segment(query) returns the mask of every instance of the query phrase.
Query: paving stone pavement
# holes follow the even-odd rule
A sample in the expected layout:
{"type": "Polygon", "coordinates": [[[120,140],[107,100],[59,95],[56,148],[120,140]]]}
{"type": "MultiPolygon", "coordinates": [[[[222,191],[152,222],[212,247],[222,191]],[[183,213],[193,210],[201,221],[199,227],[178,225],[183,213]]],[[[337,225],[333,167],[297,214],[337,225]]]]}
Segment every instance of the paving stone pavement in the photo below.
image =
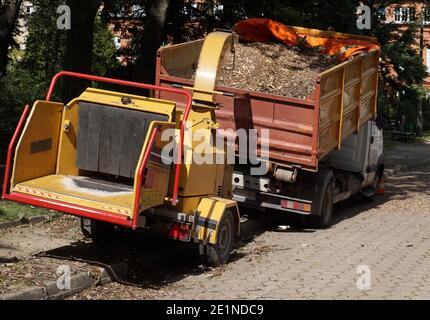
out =
{"type": "MultiPolygon", "coordinates": [[[[204,272],[181,274],[171,281],[155,290],[119,284],[112,284],[102,289],[94,288],[75,298],[88,299],[270,299],[430,299],[430,162],[419,165],[419,160],[430,154],[430,145],[420,146],[415,158],[409,156],[409,152],[413,152],[414,146],[401,147],[407,159],[403,163],[418,163],[411,171],[386,180],[386,195],[378,197],[374,203],[366,203],[358,199],[352,199],[335,206],[335,225],[327,230],[272,229],[259,235],[239,249],[235,255],[233,261],[223,268],[204,272]],[[358,272],[370,271],[370,278],[358,272]]],[[[392,160],[396,153],[394,152],[388,155],[392,160]]]]}
{"type": "Polygon", "coordinates": [[[430,299],[430,165],[425,165],[401,176],[392,178],[386,183],[387,194],[381,197],[373,204],[363,204],[358,200],[347,201],[335,208],[337,223],[329,230],[303,230],[267,231],[243,248],[245,255],[236,261],[229,264],[223,272],[216,276],[205,274],[186,278],[164,290],[165,298],[178,299],[332,299],[430,299]],[[366,290],[362,286],[358,287],[357,282],[362,274],[357,273],[360,266],[368,266],[370,273],[370,288],[366,290]]]}
{"type": "Polygon", "coordinates": [[[193,277],[188,277],[167,288],[165,298],[180,299],[194,298],[209,299],[299,299],[303,298],[318,299],[396,299],[400,298],[421,299],[430,299],[430,199],[427,193],[430,192],[430,177],[425,167],[423,171],[416,171],[398,178],[394,178],[387,184],[388,194],[373,207],[350,200],[336,208],[337,217],[340,221],[329,230],[305,231],[290,230],[265,232],[244,248],[245,256],[230,264],[220,275],[214,276],[203,274],[193,277]],[[370,269],[370,290],[361,290],[356,286],[360,276],[356,269],[364,265],[370,269]],[[400,181],[405,189],[393,185],[400,181]],[[414,189],[419,186],[423,186],[422,192],[414,189]],[[347,209],[352,206],[355,210],[347,209]]]}

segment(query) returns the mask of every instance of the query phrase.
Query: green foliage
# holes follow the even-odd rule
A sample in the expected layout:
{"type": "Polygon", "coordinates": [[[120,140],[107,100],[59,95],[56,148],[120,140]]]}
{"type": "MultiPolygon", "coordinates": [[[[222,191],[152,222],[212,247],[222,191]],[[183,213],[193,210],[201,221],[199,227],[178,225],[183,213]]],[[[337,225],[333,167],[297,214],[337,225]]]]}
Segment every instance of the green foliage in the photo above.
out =
{"type": "Polygon", "coordinates": [[[47,85],[54,74],[62,70],[63,59],[64,55],[65,38],[66,34],[64,30],[57,29],[56,24],[57,17],[56,8],[64,2],[60,0],[37,0],[33,2],[35,10],[29,19],[28,25],[29,31],[24,58],[20,66],[30,72],[34,78],[35,82],[47,85]]]}
{"type": "MultiPolygon", "coordinates": [[[[29,33],[26,45],[26,49],[21,61],[16,61],[10,66],[7,76],[0,79],[0,93],[0,163],[4,162],[6,148],[24,105],[31,104],[38,99],[43,99],[52,78],[55,74],[63,69],[65,41],[66,34],[64,30],[58,30],[56,26],[57,15],[56,8],[65,1],[58,0],[35,0],[33,3],[35,10],[28,21],[29,33]]],[[[105,20],[97,17],[94,30],[93,73],[103,76],[119,66],[116,56],[116,50],[111,32],[108,28],[105,20]]],[[[61,97],[54,95],[54,100],[61,101],[61,97]]]]}
{"type": "Polygon", "coordinates": [[[6,77],[0,78],[0,120],[0,163],[3,163],[5,156],[5,152],[19,117],[23,108],[26,104],[32,104],[32,102],[43,97],[46,92],[46,86],[43,85],[37,82],[29,71],[21,68],[12,68],[8,73],[6,77]]]}
{"type": "MultiPolygon", "coordinates": [[[[57,15],[55,8],[64,1],[58,0],[38,0],[35,4],[35,12],[31,17],[29,23],[29,36],[27,42],[27,47],[24,58],[22,63],[22,67],[30,71],[38,81],[43,83],[48,84],[52,76],[63,69],[64,53],[66,33],[64,30],[57,30],[56,23],[57,15]]],[[[94,29],[93,62],[93,73],[102,76],[106,75],[108,71],[117,67],[118,63],[116,59],[116,49],[113,40],[113,36],[104,19],[97,17],[95,23],[94,29]]]]}
{"type": "Polygon", "coordinates": [[[427,75],[426,69],[419,54],[415,48],[416,44],[416,29],[413,26],[404,32],[400,37],[397,37],[385,45],[382,49],[381,55],[385,61],[391,65],[396,74],[387,75],[397,82],[399,87],[405,86],[409,86],[414,84],[421,85],[424,79],[427,75]]]}
{"type": "Polygon", "coordinates": [[[397,110],[396,110],[399,115],[406,115],[406,124],[409,124],[415,126],[416,119],[417,115],[417,108],[420,104],[420,100],[425,97],[425,90],[420,86],[411,85],[413,86],[404,87],[402,91],[400,92],[396,101],[397,110]]]}
{"type": "Polygon", "coordinates": [[[97,17],[95,22],[94,31],[93,63],[92,69],[93,73],[100,76],[104,76],[119,66],[117,58],[117,52],[116,48],[114,44],[113,35],[111,31],[107,26],[106,22],[101,18],[97,17]]]}
{"type": "Polygon", "coordinates": [[[423,122],[424,126],[423,127],[424,131],[430,131],[430,99],[428,95],[428,93],[425,99],[423,99],[423,117],[424,121],[423,122]]]}
{"type": "Polygon", "coordinates": [[[48,215],[48,214],[56,216],[60,216],[60,213],[54,212],[47,209],[40,208],[34,207],[28,205],[24,205],[13,202],[7,201],[0,201],[0,223],[17,220],[18,219],[27,218],[35,216],[48,215]]]}
{"type": "Polygon", "coordinates": [[[346,32],[357,33],[358,31],[355,25],[356,18],[355,17],[356,8],[359,1],[329,0],[304,0],[300,1],[292,0],[244,0],[240,1],[234,0],[220,0],[224,6],[223,17],[223,22],[225,26],[230,27],[238,21],[246,18],[259,17],[270,18],[285,24],[294,25],[346,32]]]}

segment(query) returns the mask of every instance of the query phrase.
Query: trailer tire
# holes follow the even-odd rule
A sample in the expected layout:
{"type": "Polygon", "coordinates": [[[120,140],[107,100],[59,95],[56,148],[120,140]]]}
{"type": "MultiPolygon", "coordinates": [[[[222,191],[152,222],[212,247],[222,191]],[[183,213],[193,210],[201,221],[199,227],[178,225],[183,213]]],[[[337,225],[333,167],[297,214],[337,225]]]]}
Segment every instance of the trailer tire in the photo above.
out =
{"type": "Polygon", "coordinates": [[[307,216],[307,221],[308,225],[312,228],[321,229],[330,228],[332,221],[333,209],[334,187],[334,183],[332,179],[327,185],[325,189],[321,208],[321,212],[317,215],[313,215],[307,216]]]}
{"type": "Polygon", "coordinates": [[[85,237],[91,239],[95,242],[104,242],[110,240],[112,236],[114,230],[114,226],[115,225],[99,221],[83,218],[81,218],[81,231],[85,237]]]}
{"type": "Polygon", "coordinates": [[[217,242],[215,245],[210,245],[206,246],[205,254],[204,257],[206,265],[213,267],[217,267],[221,265],[225,264],[229,261],[232,249],[234,244],[235,234],[235,224],[233,214],[231,210],[226,210],[220,222],[218,227],[217,242]]]}

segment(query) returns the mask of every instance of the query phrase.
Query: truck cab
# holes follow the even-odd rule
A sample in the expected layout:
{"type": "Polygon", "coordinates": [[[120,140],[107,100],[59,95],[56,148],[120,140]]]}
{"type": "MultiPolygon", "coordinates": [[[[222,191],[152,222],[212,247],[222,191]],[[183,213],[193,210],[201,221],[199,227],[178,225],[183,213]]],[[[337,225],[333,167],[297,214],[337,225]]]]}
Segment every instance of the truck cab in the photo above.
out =
{"type": "MultiPolygon", "coordinates": [[[[362,126],[358,133],[352,135],[343,142],[341,149],[332,151],[327,157],[323,163],[323,165],[333,168],[335,170],[355,173],[361,176],[361,182],[359,190],[365,197],[372,197],[375,192],[378,180],[382,177],[384,166],[383,141],[383,134],[381,129],[377,125],[376,121],[369,121],[366,125],[362,126]]],[[[358,190],[351,190],[353,194],[358,190]]]]}

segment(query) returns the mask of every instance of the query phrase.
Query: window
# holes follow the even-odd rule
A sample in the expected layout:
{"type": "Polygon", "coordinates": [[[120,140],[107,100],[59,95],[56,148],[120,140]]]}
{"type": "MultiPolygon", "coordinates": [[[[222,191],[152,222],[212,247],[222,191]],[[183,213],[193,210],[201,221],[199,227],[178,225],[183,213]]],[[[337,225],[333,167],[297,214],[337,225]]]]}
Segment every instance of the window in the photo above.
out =
{"type": "Polygon", "coordinates": [[[426,49],[426,60],[427,72],[430,72],[430,48],[426,48],[425,51],[426,49]]]}
{"type": "Polygon", "coordinates": [[[430,24],[430,7],[425,7],[423,10],[423,19],[425,24],[430,24]]]}
{"type": "Polygon", "coordinates": [[[398,23],[406,23],[415,21],[415,17],[416,9],[412,7],[397,7],[395,10],[395,22],[398,23]]]}

